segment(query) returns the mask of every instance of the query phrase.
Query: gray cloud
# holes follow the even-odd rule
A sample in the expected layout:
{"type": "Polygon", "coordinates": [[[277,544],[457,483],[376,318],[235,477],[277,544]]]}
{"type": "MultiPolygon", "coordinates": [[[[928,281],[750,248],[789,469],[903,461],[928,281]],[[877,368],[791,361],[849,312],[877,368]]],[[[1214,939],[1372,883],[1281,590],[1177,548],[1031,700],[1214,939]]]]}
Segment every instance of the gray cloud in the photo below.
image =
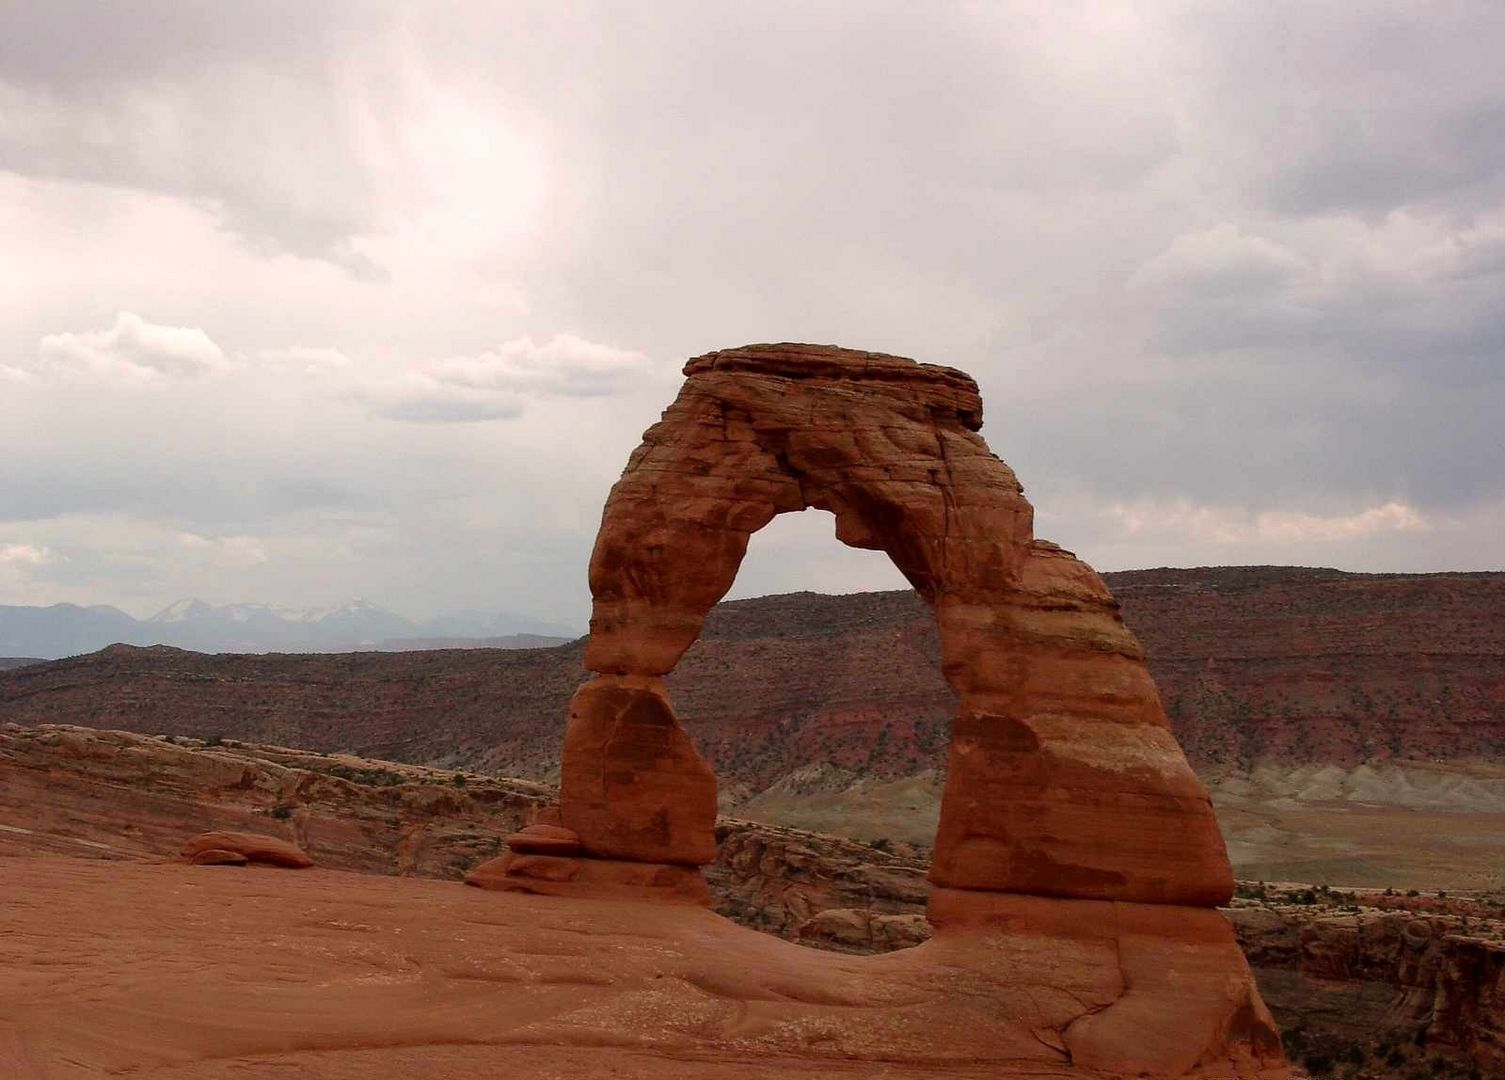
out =
{"type": "Polygon", "coordinates": [[[453,356],[421,363],[390,379],[353,378],[344,394],[385,418],[417,422],[469,422],[510,419],[521,415],[529,398],[549,397],[580,398],[614,396],[634,385],[655,381],[655,368],[643,354],[589,341],[571,334],[557,334],[541,344],[530,337],[517,338],[475,354],[453,356]]]}
{"type": "Polygon", "coordinates": [[[385,272],[352,245],[353,238],[371,228],[378,214],[379,178],[372,174],[381,154],[383,95],[347,53],[380,18],[381,5],[269,3],[235,10],[216,4],[155,2],[116,8],[66,0],[57,4],[8,4],[0,14],[6,34],[0,48],[0,167],[26,176],[118,186],[196,200],[257,249],[328,259],[360,277],[378,279],[385,272]]]}
{"type": "MultiPolygon", "coordinates": [[[[48,554],[6,561],[0,596],[115,599],[149,609],[184,595],[305,603],[363,595],[415,613],[483,603],[578,619],[584,610],[583,565],[605,493],[630,449],[670,396],[683,357],[748,340],[827,340],[955,364],[978,375],[988,402],[987,438],[1023,476],[1046,532],[1103,564],[1274,561],[1388,568],[1496,565],[1505,511],[1505,321],[1505,74],[1493,58],[1505,21],[1497,4],[1375,5],[914,5],[694,4],[223,5],[166,3],[111,8],[71,3],[0,5],[0,233],[0,288],[16,300],[0,314],[0,550],[48,554]],[[139,328],[112,322],[116,311],[140,312],[139,328]]],[[[757,541],[739,589],[894,584],[882,562],[837,552],[819,515],[799,515],[757,541]]]]}
{"type": "Polygon", "coordinates": [[[1283,0],[1254,9],[1235,6],[1205,10],[1186,22],[1201,93],[1187,100],[1203,111],[1202,124],[1221,121],[1222,129],[1207,143],[1213,163],[1243,185],[1253,200],[1278,212],[1301,215],[1371,213],[1424,203],[1447,204],[1465,212],[1480,199],[1498,199],[1505,179],[1505,112],[1495,55],[1505,29],[1505,12],[1496,4],[1455,0],[1418,8],[1367,2],[1321,7],[1283,0]]]}

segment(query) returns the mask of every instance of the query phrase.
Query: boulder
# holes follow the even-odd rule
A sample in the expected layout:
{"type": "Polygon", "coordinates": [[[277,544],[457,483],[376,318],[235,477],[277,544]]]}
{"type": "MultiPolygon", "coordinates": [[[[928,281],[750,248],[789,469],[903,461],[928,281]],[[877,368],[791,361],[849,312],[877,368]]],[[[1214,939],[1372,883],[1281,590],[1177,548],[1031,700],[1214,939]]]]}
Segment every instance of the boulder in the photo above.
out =
{"type": "Polygon", "coordinates": [[[245,854],[221,848],[210,848],[195,852],[188,860],[191,865],[225,865],[242,866],[247,864],[249,860],[245,854]]]}
{"type": "Polygon", "coordinates": [[[561,826],[535,823],[505,837],[506,844],[512,852],[560,856],[572,856],[578,854],[581,847],[578,834],[561,826]]]}
{"type": "Polygon", "coordinates": [[[275,837],[241,832],[216,831],[200,834],[189,841],[181,851],[182,858],[191,863],[196,862],[202,854],[215,851],[217,859],[227,855],[242,857],[245,862],[297,869],[311,867],[315,863],[301,848],[289,841],[275,837]]]}

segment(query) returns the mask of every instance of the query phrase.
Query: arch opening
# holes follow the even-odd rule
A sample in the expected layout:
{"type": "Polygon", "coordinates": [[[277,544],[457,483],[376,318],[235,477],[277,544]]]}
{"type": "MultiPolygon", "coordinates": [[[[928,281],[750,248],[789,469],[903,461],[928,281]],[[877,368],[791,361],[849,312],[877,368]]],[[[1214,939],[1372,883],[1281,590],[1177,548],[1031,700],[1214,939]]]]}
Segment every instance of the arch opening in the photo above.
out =
{"type": "Polygon", "coordinates": [[[724,600],[735,601],[802,592],[832,595],[907,590],[911,587],[883,551],[843,543],[836,535],[836,518],[831,512],[813,508],[779,513],[766,526],[751,535],[746,555],[724,600]]]}
{"type": "Polygon", "coordinates": [[[955,695],[942,676],[933,615],[882,552],[852,548],[837,541],[830,512],[783,513],[753,536],[728,597],[707,615],[701,634],[665,681],[669,696],[683,727],[717,775],[719,810],[730,816],[898,845],[918,856],[929,849],[935,832],[955,695]]]}

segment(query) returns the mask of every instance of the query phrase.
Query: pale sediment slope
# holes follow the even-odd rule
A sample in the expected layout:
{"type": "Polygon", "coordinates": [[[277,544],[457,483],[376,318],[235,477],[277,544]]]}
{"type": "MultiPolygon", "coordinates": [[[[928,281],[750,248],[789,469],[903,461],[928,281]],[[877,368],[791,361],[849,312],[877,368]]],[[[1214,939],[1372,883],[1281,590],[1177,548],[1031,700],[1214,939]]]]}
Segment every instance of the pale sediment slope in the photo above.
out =
{"type": "Polygon", "coordinates": [[[1237,874],[1244,879],[1311,881],[1350,886],[1487,891],[1505,891],[1505,765],[1477,761],[1367,763],[1353,768],[1311,764],[1296,766],[1261,761],[1250,772],[1212,772],[1205,774],[1237,874]]]}
{"type": "MultiPolygon", "coordinates": [[[[1482,891],[1505,891],[1505,766],[1479,761],[1374,763],[1352,767],[1260,761],[1249,771],[1212,767],[1201,774],[1212,795],[1235,874],[1245,880],[1285,880],[1380,888],[1482,891]]],[[[827,765],[811,765],[794,772],[737,806],[739,816],[819,831],[923,846],[933,836],[939,808],[940,779],[933,771],[890,780],[862,776],[827,765]]]]}

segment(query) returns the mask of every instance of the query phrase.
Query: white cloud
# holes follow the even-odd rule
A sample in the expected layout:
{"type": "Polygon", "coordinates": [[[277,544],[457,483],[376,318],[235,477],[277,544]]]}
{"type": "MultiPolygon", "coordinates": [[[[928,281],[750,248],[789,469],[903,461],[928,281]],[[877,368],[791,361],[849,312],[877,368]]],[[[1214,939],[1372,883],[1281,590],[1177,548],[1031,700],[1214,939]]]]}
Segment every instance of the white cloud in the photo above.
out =
{"type": "Polygon", "coordinates": [[[0,542],[0,604],[52,602],[52,593],[41,580],[45,574],[43,568],[60,561],[57,553],[45,545],[22,542],[0,542]]]}
{"type": "Polygon", "coordinates": [[[1194,286],[1201,290],[1253,291],[1263,287],[1273,287],[1304,271],[1308,266],[1302,257],[1282,245],[1264,237],[1247,233],[1231,223],[1224,222],[1207,229],[1177,236],[1166,249],[1140,267],[1129,280],[1130,287],[1194,286]]]}
{"type": "Polygon", "coordinates": [[[0,564],[11,566],[41,566],[53,562],[56,556],[50,549],[39,545],[20,543],[0,543],[0,564]]]}
{"type": "Polygon", "coordinates": [[[514,418],[522,413],[527,399],[551,397],[580,398],[611,396],[656,373],[647,359],[640,353],[590,341],[571,334],[558,334],[542,344],[529,337],[515,338],[484,352],[429,361],[395,378],[368,381],[350,394],[378,415],[393,419],[421,422],[465,422],[514,418]]]}
{"type": "Polygon", "coordinates": [[[173,537],[177,547],[187,552],[192,552],[202,557],[212,564],[231,569],[245,569],[268,563],[269,556],[265,542],[257,537],[246,535],[210,536],[184,530],[173,537]]]}
{"type": "Polygon", "coordinates": [[[650,372],[647,359],[639,353],[595,343],[570,334],[558,334],[542,344],[523,336],[476,355],[452,357],[427,364],[423,372],[444,385],[536,395],[575,397],[606,396],[621,390],[627,383],[650,372]]]}
{"type": "Polygon", "coordinates": [[[333,347],[292,346],[260,350],[255,357],[262,367],[282,375],[300,376],[329,385],[342,386],[355,377],[356,364],[343,352],[333,347]]]}
{"type": "Polygon", "coordinates": [[[1433,527],[1418,511],[1406,504],[1392,501],[1351,515],[1323,516],[1296,512],[1268,511],[1256,516],[1256,531],[1260,537],[1299,543],[1336,541],[1387,533],[1423,533],[1431,531],[1433,527]]]}
{"type": "Polygon", "coordinates": [[[341,370],[351,368],[353,361],[342,352],[333,348],[296,345],[287,347],[262,350],[257,356],[266,363],[310,371],[341,370]]]}
{"type": "Polygon", "coordinates": [[[137,383],[162,383],[225,374],[236,366],[202,329],[151,324],[132,312],[121,311],[110,329],[100,331],[50,334],[41,338],[32,372],[39,376],[66,381],[99,381],[137,383]]]}
{"type": "Polygon", "coordinates": [[[1408,504],[1394,500],[1349,514],[1324,515],[1288,510],[1252,511],[1248,508],[1197,504],[1187,500],[1161,501],[1148,500],[1112,505],[1108,511],[1124,534],[1131,538],[1173,533],[1192,542],[1219,545],[1239,545],[1261,542],[1301,545],[1331,543],[1390,533],[1423,533],[1431,531],[1434,525],[1408,504]]]}
{"type": "Polygon", "coordinates": [[[472,387],[445,383],[423,372],[409,372],[399,377],[360,384],[348,392],[349,398],[362,404],[375,415],[389,419],[421,423],[473,422],[510,419],[520,416],[524,410],[524,402],[518,395],[483,387],[472,387]]]}

